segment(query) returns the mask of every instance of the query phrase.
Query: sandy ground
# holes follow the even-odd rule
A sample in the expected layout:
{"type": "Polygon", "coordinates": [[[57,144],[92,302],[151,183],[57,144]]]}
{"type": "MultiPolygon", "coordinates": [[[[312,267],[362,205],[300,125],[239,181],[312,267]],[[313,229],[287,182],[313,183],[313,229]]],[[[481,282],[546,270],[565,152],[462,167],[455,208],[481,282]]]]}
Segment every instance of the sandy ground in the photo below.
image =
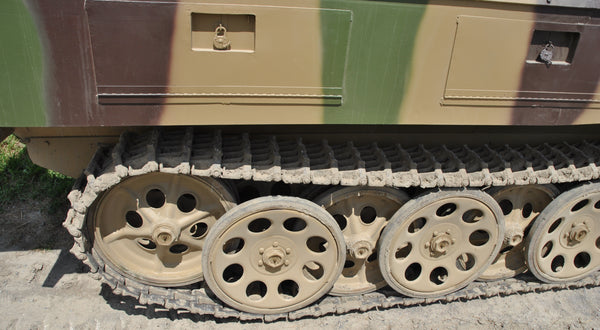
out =
{"type": "Polygon", "coordinates": [[[0,329],[72,328],[77,329],[160,329],[164,328],[187,329],[192,327],[213,328],[219,327],[252,329],[259,328],[277,328],[281,329],[307,327],[364,329],[407,328],[533,328],[537,329],[558,328],[600,328],[600,288],[592,288],[496,297],[459,302],[383,310],[269,323],[216,319],[152,306],[141,306],[137,301],[112,294],[110,289],[88,276],[84,265],[67,252],[72,243],[70,237],[60,225],[62,215],[48,216],[41,212],[39,202],[29,201],[15,205],[0,213],[0,329]]]}

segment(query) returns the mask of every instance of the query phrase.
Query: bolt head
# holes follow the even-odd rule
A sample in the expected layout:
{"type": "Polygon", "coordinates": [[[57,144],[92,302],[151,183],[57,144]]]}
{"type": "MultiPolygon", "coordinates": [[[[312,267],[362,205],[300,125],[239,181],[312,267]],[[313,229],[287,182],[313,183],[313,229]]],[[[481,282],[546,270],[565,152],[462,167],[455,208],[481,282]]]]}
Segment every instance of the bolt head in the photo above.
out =
{"type": "Polygon", "coordinates": [[[279,246],[279,244],[276,240],[275,242],[273,242],[272,246],[275,247],[279,246]]]}
{"type": "Polygon", "coordinates": [[[259,248],[259,254],[264,254],[264,250],[265,252],[264,248],[259,248]]]}
{"type": "Polygon", "coordinates": [[[290,262],[287,258],[284,262],[285,267],[286,266],[289,266],[290,264],[290,262]]]}
{"type": "Polygon", "coordinates": [[[291,254],[292,251],[291,248],[286,248],[286,252],[287,254],[291,254]]]}
{"type": "Polygon", "coordinates": [[[263,261],[261,260],[259,260],[258,263],[259,266],[263,266],[263,261]]]}

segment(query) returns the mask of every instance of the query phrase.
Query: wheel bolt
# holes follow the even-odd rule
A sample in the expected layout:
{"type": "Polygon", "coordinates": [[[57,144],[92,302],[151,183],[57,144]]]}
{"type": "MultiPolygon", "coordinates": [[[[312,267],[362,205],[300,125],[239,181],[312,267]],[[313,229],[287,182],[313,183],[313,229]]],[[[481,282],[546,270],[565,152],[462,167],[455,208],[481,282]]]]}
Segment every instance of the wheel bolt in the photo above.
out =
{"type": "Polygon", "coordinates": [[[286,248],[286,252],[287,254],[291,254],[292,251],[291,248],[286,248]]]}
{"type": "Polygon", "coordinates": [[[275,247],[279,246],[279,244],[276,240],[274,243],[273,241],[273,247],[275,247]]]}
{"type": "Polygon", "coordinates": [[[264,250],[265,252],[264,248],[259,248],[259,254],[262,254],[260,255],[264,254],[264,250]]]}
{"type": "Polygon", "coordinates": [[[289,266],[290,262],[290,261],[286,259],[284,262],[285,266],[289,266]]]}
{"type": "Polygon", "coordinates": [[[263,261],[261,260],[259,260],[258,263],[259,266],[263,266],[263,261]]]}

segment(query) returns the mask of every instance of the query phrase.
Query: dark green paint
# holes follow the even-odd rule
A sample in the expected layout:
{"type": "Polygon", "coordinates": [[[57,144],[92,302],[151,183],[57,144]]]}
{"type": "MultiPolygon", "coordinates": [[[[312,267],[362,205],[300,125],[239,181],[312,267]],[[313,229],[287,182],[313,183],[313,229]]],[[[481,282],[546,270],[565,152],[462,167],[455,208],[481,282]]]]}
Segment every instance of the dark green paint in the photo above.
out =
{"type": "Polygon", "coordinates": [[[331,86],[332,82],[330,72],[342,63],[346,65],[344,78],[343,105],[337,107],[333,106],[324,108],[324,124],[394,124],[398,122],[401,104],[410,82],[413,50],[417,33],[426,8],[426,4],[413,1],[408,3],[350,0],[321,0],[321,6],[325,8],[352,10],[352,19],[348,52],[327,46],[333,44],[337,36],[336,31],[340,22],[330,20],[321,15],[321,27],[324,53],[323,76],[323,87],[331,86]]]}
{"type": "Polygon", "coordinates": [[[43,82],[43,65],[42,48],[33,19],[24,4],[19,0],[0,0],[0,126],[18,127],[23,126],[44,126],[46,122],[46,116],[44,112],[43,82]]]}

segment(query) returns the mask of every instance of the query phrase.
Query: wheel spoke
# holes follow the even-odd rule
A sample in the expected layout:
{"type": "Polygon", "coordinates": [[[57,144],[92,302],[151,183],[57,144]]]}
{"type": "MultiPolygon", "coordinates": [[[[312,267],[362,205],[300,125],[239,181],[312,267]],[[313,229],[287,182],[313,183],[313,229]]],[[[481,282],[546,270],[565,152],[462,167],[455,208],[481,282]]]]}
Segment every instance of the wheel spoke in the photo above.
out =
{"type": "Polygon", "coordinates": [[[181,235],[179,239],[179,243],[185,245],[191,249],[195,251],[201,251],[203,248],[204,244],[204,240],[200,239],[196,239],[191,237],[187,235],[181,235]]]}
{"type": "Polygon", "coordinates": [[[137,211],[142,217],[144,221],[148,221],[151,226],[160,222],[160,217],[153,209],[149,208],[139,208],[137,211]]]}
{"type": "Polygon", "coordinates": [[[191,226],[196,223],[213,216],[210,212],[197,210],[193,210],[191,214],[188,214],[184,216],[177,219],[177,223],[180,229],[183,230],[191,226]]]}
{"type": "Polygon", "coordinates": [[[103,240],[106,244],[110,244],[118,240],[127,239],[133,240],[139,238],[151,238],[151,232],[140,228],[133,228],[126,226],[104,237],[103,240]]]}

